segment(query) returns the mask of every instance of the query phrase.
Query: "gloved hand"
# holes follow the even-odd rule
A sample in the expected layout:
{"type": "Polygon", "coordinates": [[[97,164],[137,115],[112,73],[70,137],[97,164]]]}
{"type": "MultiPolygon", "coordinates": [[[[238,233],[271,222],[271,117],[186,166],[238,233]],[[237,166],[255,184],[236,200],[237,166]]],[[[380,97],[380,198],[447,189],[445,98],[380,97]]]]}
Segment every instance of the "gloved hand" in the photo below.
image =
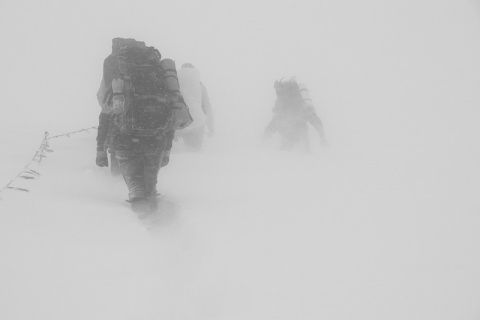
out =
{"type": "Polygon", "coordinates": [[[96,160],[96,162],[97,166],[102,167],[108,167],[108,156],[106,151],[102,150],[103,151],[97,151],[96,160]]]}
{"type": "Polygon", "coordinates": [[[183,129],[189,126],[193,121],[193,119],[191,115],[188,107],[183,100],[183,97],[176,97],[176,99],[178,99],[173,101],[173,127],[176,131],[177,130],[183,129]]]}

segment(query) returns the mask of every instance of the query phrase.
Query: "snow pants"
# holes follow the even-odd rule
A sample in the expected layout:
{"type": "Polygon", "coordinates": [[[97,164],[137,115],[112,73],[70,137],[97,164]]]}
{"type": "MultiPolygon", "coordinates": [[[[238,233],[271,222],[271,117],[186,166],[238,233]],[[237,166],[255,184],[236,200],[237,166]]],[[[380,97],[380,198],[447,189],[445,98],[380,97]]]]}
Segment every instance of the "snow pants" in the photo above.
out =
{"type": "Polygon", "coordinates": [[[281,149],[290,151],[297,147],[301,151],[308,151],[309,147],[308,128],[306,123],[301,123],[301,122],[290,126],[290,127],[280,129],[281,137],[281,149]]]}
{"type": "Polygon", "coordinates": [[[129,193],[129,201],[136,201],[142,199],[148,199],[152,196],[156,195],[157,178],[161,165],[162,159],[164,155],[167,144],[167,140],[164,135],[155,137],[136,137],[125,135],[119,135],[114,138],[113,145],[114,143],[115,154],[118,164],[127,186],[129,193]]]}
{"type": "Polygon", "coordinates": [[[286,150],[290,151],[297,147],[301,151],[309,151],[309,145],[308,128],[306,120],[285,117],[281,117],[275,116],[270,122],[266,128],[264,133],[266,137],[270,137],[277,131],[280,135],[280,146],[281,150],[286,150]]]}

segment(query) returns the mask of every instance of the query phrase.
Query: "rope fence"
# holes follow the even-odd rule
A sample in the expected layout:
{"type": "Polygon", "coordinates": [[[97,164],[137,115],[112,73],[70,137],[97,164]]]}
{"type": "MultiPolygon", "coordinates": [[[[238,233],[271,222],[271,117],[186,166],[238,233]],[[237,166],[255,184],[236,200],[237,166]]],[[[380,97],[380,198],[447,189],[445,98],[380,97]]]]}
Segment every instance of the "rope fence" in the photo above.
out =
{"type": "Polygon", "coordinates": [[[31,168],[34,165],[40,165],[42,161],[47,155],[47,153],[53,152],[49,145],[49,141],[56,138],[65,137],[69,137],[71,135],[83,132],[89,132],[89,130],[95,129],[99,128],[96,126],[86,128],[79,130],[62,134],[57,135],[50,137],[48,132],[45,131],[44,137],[38,149],[35,154],[29,162],[25,165],[24,169],[20,172],[9,182],[5,186],[0,189],[0,193],[1,193],[7,190],[12,190],[25,192],[29,192],[28,188],[20,187],[16,186],[16,182],[21,179],[26,180],[31,180],[35,179],[41,175],[38,171],[31,168]]]}

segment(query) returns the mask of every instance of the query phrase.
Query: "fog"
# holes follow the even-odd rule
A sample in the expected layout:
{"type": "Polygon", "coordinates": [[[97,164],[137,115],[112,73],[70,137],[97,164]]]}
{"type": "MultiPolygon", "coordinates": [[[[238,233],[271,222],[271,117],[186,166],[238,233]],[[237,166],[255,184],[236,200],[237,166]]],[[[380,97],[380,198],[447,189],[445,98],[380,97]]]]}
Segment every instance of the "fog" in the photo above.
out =
{"type": "Polygon", "coordinates": [[[0,77],[3,106],[0,121],[0,189],[7,184],[30,191],[0,190],[0,318],[5,319],[480,319],[480,216],[480,151],[480,59],[480,3],[472,0],[334,1],[223,1],[84,1],[80,4],[62,1],[22,2],[6,1],[0,2],[3,68],[0,77]],[[30,166],[41,175],[34,180],[13,179],[30,162],[47,130],[52,136],[96,126],[100,109],[95,98],[102,75],[103,60],[110,52],[113,37],[132,37],[159,48],[163,58],[175,59],[177,67],[188,61],[197,67],[210,94],[217,132],[198,153],[187,151],[180,142],[174,146],[171,163],[159,173],[159,188],[168,203],[160,228],[152,233],[139,223],[124,202],[128,192],[121,178],[109,176],[108,169],[95,167],[96,129],[50,140],[51,151],[41,163],[30,166]],[[273,81],[294,76],[306,83],[325,128],[329,148],[322,149],[313,133],[311,153],[280,152],[277,137],[266,143],[260,138],[270,118],[275,96],[273,81]]]}

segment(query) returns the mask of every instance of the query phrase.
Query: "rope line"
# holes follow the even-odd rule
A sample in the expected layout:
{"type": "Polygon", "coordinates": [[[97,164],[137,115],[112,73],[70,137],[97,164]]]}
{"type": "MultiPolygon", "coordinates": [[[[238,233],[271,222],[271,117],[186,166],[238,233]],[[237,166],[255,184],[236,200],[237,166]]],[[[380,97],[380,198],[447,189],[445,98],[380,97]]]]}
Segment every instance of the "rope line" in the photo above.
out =
{"type": "Polygon", "coordinates": [[[29,168],[34,164],[40,165],[42,161],[46,156],[47,153],[53,152],[49,145],[49,141],[56,138],[63,137],[70,137],[70,135],[75,134],[82,132],[88,132],[92,129],[97,129],[98,127],[95,126],[91,127],[50,137],[49,138],[49,133],[45,131],[43,139],[38,149],[35,154],[29,162],[25,165],[24,169],[17,174],[13,179],[0,189],[0,194],[6,190],[13,190],[25,192],[30,192],[27,188],[13,186],[14,182],[20,179],[29,180],[35,179],[41,175],[38,171],[29,168]]]}

